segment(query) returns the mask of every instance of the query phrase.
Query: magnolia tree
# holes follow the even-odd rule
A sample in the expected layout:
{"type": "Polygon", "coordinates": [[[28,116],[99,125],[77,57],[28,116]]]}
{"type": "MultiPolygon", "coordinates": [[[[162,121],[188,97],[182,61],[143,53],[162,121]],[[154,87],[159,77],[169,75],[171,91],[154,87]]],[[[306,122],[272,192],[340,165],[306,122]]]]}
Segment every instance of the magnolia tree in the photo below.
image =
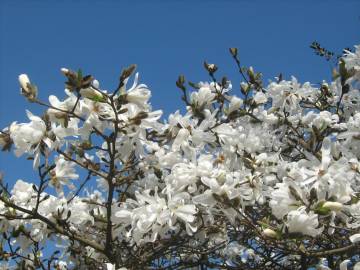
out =
{"type": "Polygon", "coordinates": [[[0,132],[0,143],[4,151],[14,149],[14,154],[31,160],[38,179],[20,180],[1,178],[0,223],[1,236],[0,263],[4,269],[253,269],[360,269],[360,91],[360,46],[355,46],[355,51],[348,50],[339,58],[332,82],[315,85],[307,82],[301,85],[294,77],[289,81],[278,78],[265,86],[261,79],[261,74],[241,65],[236,48],[229,49],[242,81],[239,88],[232,89],[232,83],[225,77],[219,79],[216,65],[204,63],[211,82],[187,83],[183,75],[176,82],[186,107],[186,113],[177,111],[162,121],[162,110],[152,110],[149,101],[151,93],[147,86],[138,82],[138,74],[134,74],[133,85],[128,87],[136,67],[131,66],[123,70],[116,91],[103,90],[94,77],[63,68],[62,72],[66,78],[65,97],[49,96],[49,103],[39,99],[37,88],[24,73],[19,76],[21,92],[31,103],[46,108],[42,117],[26,111],[29,123],[14,122],[0,132]]]}

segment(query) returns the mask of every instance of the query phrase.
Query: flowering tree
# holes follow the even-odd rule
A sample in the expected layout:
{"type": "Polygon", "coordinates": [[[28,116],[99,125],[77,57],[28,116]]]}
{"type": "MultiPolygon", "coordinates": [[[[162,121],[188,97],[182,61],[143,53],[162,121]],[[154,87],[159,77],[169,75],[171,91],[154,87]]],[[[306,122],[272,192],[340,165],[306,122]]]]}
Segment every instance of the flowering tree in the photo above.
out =
{"type": "Polygon", "coordinates": [[[332,83],[323,82],[318,88],[309,83],[300,84],[294,77],[289,82],[279,77],[265,87],[258,72],[242,66],[235,48],[229,49],[242,79],[239,97],[226,77],[219,79],[216,65],[204,63],[212,82],[187,83],[183,75],[176,82],[186,106],[186,113],[175,112],[165,121],[161,121],[162,112],[151,108],[149,101],[151,94],[146,85],[138,83],[138,73],[129,89],[128,82],[135,70],[135,65],[123,69],[116,91],[104,91],[93,76],[63,68],[62,72],[67,79],[64,99],[51,95],[48,103],[38,99],[37,88],[24,73],[19,78],[22,94],[32,103],[47,108],[42,117],[27,111],[28,123],[12,123],[0,133],[0,143],[3,149],[9,151],[13,148],[16,156],[24,156],[32,160],[38,179],[32,182],[17,180],[11,188],[1,178],[0,189],[0,228],[1,232],[0,263],[4,269],[149,269],[307,269],[314,266],[320,269],[346,269],[350,265],[359,270],[360,216],[360,46],[355,46],[355,52],[348,50],[339,59],[332,83]]]}

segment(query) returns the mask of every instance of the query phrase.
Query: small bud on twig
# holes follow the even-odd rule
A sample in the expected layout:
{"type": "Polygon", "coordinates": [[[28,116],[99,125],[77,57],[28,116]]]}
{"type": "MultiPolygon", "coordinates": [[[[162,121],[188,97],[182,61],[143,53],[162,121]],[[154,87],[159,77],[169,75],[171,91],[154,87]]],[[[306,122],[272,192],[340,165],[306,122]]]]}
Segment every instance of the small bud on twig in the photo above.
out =
{"type": "Polygon", "coordinates": [[[333,211],[337,212],[342,210],[343,208],[343,204],[338,202],[327,201],[321,206],[324,208],[326,208],[333,211]]]}
{"type": "Polygon", "coordinates": [[[217,71],[218,67],[214,64],[208,64],[205,60],[204,65],[205,69],[211,74],[213,74],[217,71]]]}
{"type": "Polygon", "coordinates": [[[135,65],[137,64],[133,64],[128,67],[124,69],[123,70],[120,77],[120,81],[122,81],[122,82],[129,77],[130,77],[135,70],[137,66],[135,65]]]}
{"type": "Polygon", "coordinates": [[[269,228],[265,228],[267,229],[264,229],[262,233],[265,237],[272,238],[277,238],[278,235],[277,234],[275,231],[269,228]]]}
{"type": "Polygon", "coordinates": [[[238,53],[238,49],[236,48],[229,48],[229,50],[231,54],[234,58],[236,58],[238,53]]]}
{"type": "Polygon", "coordinates": [[[21,94],[25,96],[30,102],[34,101],[37,95],[37,88],[36,86],[31,84],[29,77],[28,78],[27,74],[22,74],[20,75],[19,76],[19,81],[21,88],[21,94]]]}
{"type": "Polygon", "coordinates": [[[178,80],[176,82],[176,86],[184,91],[185,89],[184,82],[185,84],[185,79],[184,75],[179,75],[178,80]]]}

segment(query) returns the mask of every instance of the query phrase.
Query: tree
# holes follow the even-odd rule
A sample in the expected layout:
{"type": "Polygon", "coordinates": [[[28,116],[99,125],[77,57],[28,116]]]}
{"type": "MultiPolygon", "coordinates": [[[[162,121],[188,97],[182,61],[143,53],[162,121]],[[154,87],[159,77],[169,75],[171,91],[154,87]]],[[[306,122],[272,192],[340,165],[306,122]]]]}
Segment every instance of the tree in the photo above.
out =
{"type": "Polygon", "coordinates": [[[128,82],[136,69],[135,64],[123,70],[116,91],[106,91],[100,88],[99,83],[93,76],[63,68],[62,72],[66,78],[66,99],[60,100],[51,94],[49,103],[39,100],[37,88],[24,73],[19,76],[21,92],[29,102],[47,108],[42,117],[27,112],[29,123],[14,122],[0,133],[0,143],[4,151],[14,150],[16,156],[24,156],[31,160],[39,178],[33,183],[19,180],[11,187],[1,178],[0,213],[1,242],[0,261],[4,268],[27,269],[307,269],[314,266],[320,269],[347,269],[347,265],[360,269],[359,256],[360,228],[360,95],[359,91],[360,71],[360,46],[355,46],[355,52],[348,50],[340,57],[331,83],[322,82],[318,87],[308,83],[300,84],[294,77],[289,81],[283,80],[281,75],[265,87],[260,73],[241,65],[236,47],[229,50],[242,80],[239,97],[226,77],[219,78],[216,64],[203,63],[212,80],[198,83],[187,82],[184,76],[179,76],[176,85],[182,92],[182,99],[186,106],[186,113],[174,112],[163,122],[161,110],[152,111],[148,102],[151,94],[146,85],[138,83],[138,73],[129,89],[128,82]]]}

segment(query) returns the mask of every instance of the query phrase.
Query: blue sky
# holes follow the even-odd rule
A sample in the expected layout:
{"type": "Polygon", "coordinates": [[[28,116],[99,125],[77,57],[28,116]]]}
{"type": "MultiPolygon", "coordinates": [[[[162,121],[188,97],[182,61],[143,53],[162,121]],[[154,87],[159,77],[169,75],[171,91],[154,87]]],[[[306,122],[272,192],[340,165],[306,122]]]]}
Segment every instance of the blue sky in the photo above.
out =
{"type": "MultiPolygon", "coordinates": [[[[1,0],[0,8],[0,128],[16,120],[20,122],[26,121],[25,108],[39,114],[43,110],[28,103],[19,95],[18,74],[27,73],[39,89],[41,99],[46,100],[51,93],[63,98],[64,78],[59,71],[61,67],[76,69],[81,68],[84,73],[91,73],[99,80],[102,88],[111,90],[116,87],[121,69],[132,63],[137,63],[141,81],[147,84],[153,92],[152,102],[154,109],[163,109],[166,115],[181,107],[180,92],[174,85],[178,75],[183,74],[190,80],[196,82],[209,79],[202,65],[204,59],[219,66],[219,75],[226,75],[233,80],[234,91],[238,91],[239,78],[234,64],[228,52],[228,47],[238,47],[242,65],[253,65],[255,70],[264,73],[265,82],[282,72],[287,79],[294,74],[301,82],[308,81],[317,83],[330,78],[330,64],[313,54],[309,47],[310,42],[316,40],[329,49],[338,52],[343,48],[352,46],[360,43],[360,1],[352,0],[285,1],[235,0],[183,1],[108,1],[60,0],[56,1],[24,0],[1,0]]],[[[13,154],[0,154],[0,170],[4,171],[7,180],[12,183],[18,178],[33,180],[32,162],[16,159],[13,154]]]]}

